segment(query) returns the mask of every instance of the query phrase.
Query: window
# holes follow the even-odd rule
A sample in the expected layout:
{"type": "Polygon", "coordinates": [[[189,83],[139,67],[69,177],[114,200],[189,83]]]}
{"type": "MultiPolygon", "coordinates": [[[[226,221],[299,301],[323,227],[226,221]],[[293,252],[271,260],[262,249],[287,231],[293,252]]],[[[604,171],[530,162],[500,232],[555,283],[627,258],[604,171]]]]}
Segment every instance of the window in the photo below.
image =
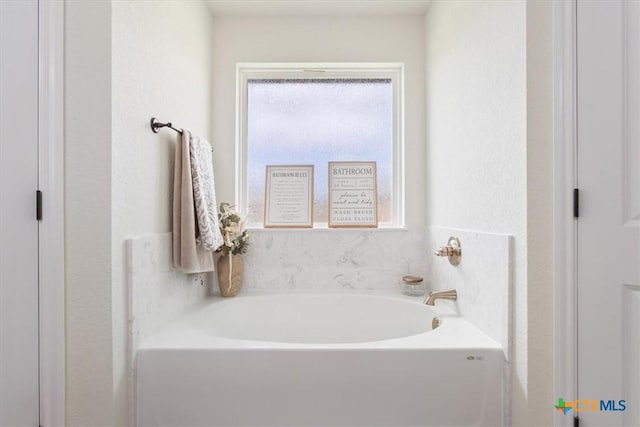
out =
{"type": "Polygon", "coordinates": [[[380,226],[403,226],[402,113],[402,64],[332,64],[327,67],[309,64],[239,64],[238,69],[237,199],[242,210],[248,213],[250,224],[262,223],[265,185],[265,166],[283,164],[297,165],[310,164],[315,165],[314,212],[316,226],[327,222],[328,161],[376,161],[378,174],[378,213],[380,226]]]}

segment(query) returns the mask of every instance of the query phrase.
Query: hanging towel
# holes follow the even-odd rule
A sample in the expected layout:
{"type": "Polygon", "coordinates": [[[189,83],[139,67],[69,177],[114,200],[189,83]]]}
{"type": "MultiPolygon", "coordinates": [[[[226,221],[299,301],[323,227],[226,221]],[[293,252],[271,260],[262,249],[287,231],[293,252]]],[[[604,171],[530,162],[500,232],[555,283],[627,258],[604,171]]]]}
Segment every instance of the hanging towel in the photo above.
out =
{"type": "Polygon", "coordinates": [[[185,129],[182,135],[178,134],[178,140],[176,144],[174,174],[173,215],[173,261],[174,267],[186,273],[195,273],[211,271],[215,271],[213,253],[196,244],[197,232],[197,222],[194,201],[193,183],[191,170],[190,149],[191,134],[185,129]]]}
{"type": "Polygon", "coordinates": [[[211,146],[206,140],[197,136],[191,135],[190,146],[190,150],[191,170],[193,182],[193,194],[197,219],[197,236],[196,243],[200,245],[205,249],[210,251],[214,251],[220,247],[224,242],[219,226],[218,212],[215,191],[215,185],[212,161],[211,146]]]}

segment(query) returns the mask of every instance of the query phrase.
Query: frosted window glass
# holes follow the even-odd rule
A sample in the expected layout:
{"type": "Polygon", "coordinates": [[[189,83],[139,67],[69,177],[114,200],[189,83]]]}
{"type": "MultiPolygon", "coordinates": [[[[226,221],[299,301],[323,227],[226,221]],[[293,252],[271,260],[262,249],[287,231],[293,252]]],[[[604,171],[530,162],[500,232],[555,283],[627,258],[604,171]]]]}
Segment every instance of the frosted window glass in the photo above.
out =
{"type": "Polygon", "coordinates": [[[271,164],[315,164],[315,200],[314,213],[316,222],[327,222],[327,162],[332,161],[377,161],[379,222],[392,222],[393,89],[391,79],[249,79],[248,83],[247,128],[247,178],[250,222],[262,223],[265,183],[265,166],[271,164]]]}

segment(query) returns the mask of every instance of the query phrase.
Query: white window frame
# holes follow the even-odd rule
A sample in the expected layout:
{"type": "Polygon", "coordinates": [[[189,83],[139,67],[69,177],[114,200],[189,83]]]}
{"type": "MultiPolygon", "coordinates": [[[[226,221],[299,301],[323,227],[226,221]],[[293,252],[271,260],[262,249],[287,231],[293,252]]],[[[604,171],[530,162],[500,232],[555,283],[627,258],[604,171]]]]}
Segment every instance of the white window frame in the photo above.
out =
{"type": "MultiPolygon", "coordinates": [[[[404,63],[236,63],[236,152],[235,167],[236,173],[235,202],[241,212],[246,213],[248,209],[247,166],[247,107],[248,95],[247,84],[250,79],[317,79],[364,78],[391,79],[393,89],[393,117],[392,190],[392,221],[378,224],[382,228],[402,228],[405,224],[405,188],[404,129],[404,63]]],[[[313,228],[325,228],[327,224],[316,224],[313,228]]],[[[256,223],[249,226],[258,228],[262,227],[256,223]]]]}

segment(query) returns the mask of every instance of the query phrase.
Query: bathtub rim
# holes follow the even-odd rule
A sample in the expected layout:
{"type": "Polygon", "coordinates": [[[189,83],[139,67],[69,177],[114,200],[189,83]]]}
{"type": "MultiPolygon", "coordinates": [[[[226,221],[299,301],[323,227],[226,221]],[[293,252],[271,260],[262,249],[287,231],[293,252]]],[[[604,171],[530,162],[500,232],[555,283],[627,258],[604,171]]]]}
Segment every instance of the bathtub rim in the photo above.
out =
{"type": "Polygon", "coordinates": [[[138,346],[137,351],[167,350],[238,349],[318,350],[368,350],[395,349],[400,350],[423,349],[496,349],[502,351],[501,345],[467,320],[457,314],[453,304],[438,304],[434,307],[430,307],[442,321],[440,327],[419,334],[376,341],[339,343],[302,343],[249,340],[215,336],[198,330],[191,325],[191,321],[204,310],[210,309],[214,304],[231,303],[236,299],[282,295],[345,295],[375,297],[414,302],[421,305],[423,297],[413,297],[394,292],[374,291],[370,292],[358,291],[332,291],[245,291],[232,299],[215,296],[210,297],[198,307],[158,330],[138,346]]]}

